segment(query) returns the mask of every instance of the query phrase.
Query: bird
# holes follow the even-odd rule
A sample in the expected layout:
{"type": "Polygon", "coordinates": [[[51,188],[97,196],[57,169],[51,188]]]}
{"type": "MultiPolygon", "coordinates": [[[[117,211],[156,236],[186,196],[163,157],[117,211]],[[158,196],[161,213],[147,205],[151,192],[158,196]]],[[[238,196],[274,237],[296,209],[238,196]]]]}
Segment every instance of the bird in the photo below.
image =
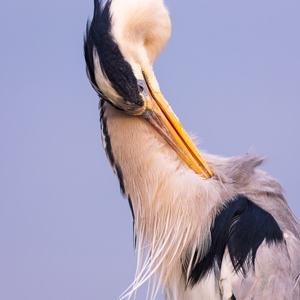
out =
{"type": "Polygon", "coordinates": [[[107,158],[119,182],[121,192],[128,201],[132,213],[134,232],[134,244],[138,254],[136,275],[130,287],[121,295],[121,299],[128,299],[134,296],[139,287],[147,281],[150,286],[147,298],[155,299],[160,288],[164,288],[165,300],[195,300],[300,299],[300,224],[288,205],[282,187],[278,181],[258,168],[264,159],[253,153],[228,158],[199,151],[162,94],[153,70],[154,62],[170,38],[171,30],[170,16],[163,0],[94,0],[94,12],[92,21],[88,21],[84,41],[84,54],[88,79],[99,97],[100,120],[102,141],[107,158]]]}

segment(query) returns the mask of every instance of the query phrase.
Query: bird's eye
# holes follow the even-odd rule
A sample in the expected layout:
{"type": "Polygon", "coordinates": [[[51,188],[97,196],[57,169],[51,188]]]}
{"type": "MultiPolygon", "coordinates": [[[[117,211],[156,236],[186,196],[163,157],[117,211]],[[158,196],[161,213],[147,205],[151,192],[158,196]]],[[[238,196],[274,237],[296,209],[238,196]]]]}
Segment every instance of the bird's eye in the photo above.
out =
{"type": "Polygon", "coordinates": [[[146,83],[142,80],[138,80],[138,87],[139,93],[143,95],[144,98],[147,97],[147,88],[146,83]]]}

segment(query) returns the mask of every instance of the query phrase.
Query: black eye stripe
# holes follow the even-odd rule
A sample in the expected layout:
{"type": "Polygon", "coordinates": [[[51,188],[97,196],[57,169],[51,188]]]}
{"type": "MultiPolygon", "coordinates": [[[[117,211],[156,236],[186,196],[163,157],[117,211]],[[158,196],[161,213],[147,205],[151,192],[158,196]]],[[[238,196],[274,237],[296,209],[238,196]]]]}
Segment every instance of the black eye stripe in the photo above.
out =
{"type": "Polygon", "coordinates": [[[137,107],[143,106],[143,100],[137,84],[137,80],[131,66],[124,58],[118,45],[111,35],[112,20],[110,8],[111,6],[112,0],[108,0],[101,9],[100,1],[95,1],[94,14],[91,24],[88,23],[86,33],[84,44],[85,56],[87,66],[91,79],[92,84],[96,87],[98,87],[95,79],[94,50],[96,50],[100,60],[100,65],[103,74],[105,74],[114,90],[122,97],[123,101],[137,107]]]}

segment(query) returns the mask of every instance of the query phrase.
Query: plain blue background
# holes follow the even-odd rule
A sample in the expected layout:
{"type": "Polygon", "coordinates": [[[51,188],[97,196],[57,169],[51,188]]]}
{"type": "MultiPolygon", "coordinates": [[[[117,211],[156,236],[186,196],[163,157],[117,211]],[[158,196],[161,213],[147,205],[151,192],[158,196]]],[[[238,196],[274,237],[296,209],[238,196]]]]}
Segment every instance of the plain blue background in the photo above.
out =
{"type": "MultiPolygon", "coordinates": [[[[131,214],[126,200],[120,196],[119,187],[102,149],[99,125],[98,99],[86,78],[83,54],[83,38],[87,17],[93,14],[93,1],[57,1],[18,0],[1,2],[0,7],[1,53],[0,83],[0,300],[73,300],[116,299],[133,280],[135,268],[131,214]]],[[[251,147],[257,153],[269,158],[262,168],[279,180],[285,188],[288,201],[296,216],[300,218],[299,189],[300,69],[300,2],[295,0],[207,1],[167,0],[173,25],[172,38],[154,66],[162,91],[188,132],[197,134],[202,141],[201,147],[212,153],[227,156],[245,154],[251,147]]],[[[137,294],[137,299],[144,299],[144,288],[137,294]]]]}

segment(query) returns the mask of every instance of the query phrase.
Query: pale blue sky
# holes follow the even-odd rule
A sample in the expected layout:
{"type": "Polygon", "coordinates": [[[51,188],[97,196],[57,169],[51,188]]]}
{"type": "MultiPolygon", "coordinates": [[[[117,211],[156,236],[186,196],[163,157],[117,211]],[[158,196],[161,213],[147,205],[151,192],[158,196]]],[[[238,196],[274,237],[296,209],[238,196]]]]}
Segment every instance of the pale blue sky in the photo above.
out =
{"type": "MultiPolygon", "coordinates": [[[[127,202],[120,196],[118,183],[106,159],[101,143],[99,126],[98,99],[86,78],[83,54],[83,35],[87,18],[93,14],[93,1],[56,1],[4,1],[0,5],[1,42],[0,93],[0,295],[0,300],[77,300],[116,299],[127,287],[134,277],[135,263],[133,247],[131,214],[127,202]]],[[[227,156],[245,154],[251,147],[258,153],[269,158],[262,168],[279,180],[285,188],[288,202],[299,220],[300,216],[299,184],[300,154],[299,132],[300,128],[300,24],[299,20],[300,4],[298,0],[205,1],[199,0],[167,0],[173,25],[171,40],[155,64],[155,71],[162,91],[188,132],[196,133],[202,141],[201,147],[212,153],[227,156]]],[[[138,300],[144,300],[143,289],[137,296],[138,300]]]]}

